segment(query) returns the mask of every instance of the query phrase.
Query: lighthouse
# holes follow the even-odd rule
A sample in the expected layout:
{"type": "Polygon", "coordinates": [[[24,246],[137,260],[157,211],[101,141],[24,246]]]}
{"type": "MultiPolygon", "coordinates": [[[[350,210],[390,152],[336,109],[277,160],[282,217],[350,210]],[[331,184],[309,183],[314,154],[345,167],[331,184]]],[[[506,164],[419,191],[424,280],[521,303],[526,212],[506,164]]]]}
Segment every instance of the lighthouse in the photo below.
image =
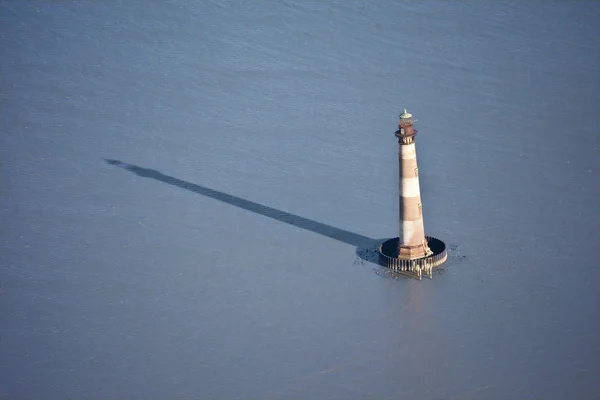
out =
{"type": "Polygon", "coordinates": [[[395,133],[399,146],[399,225],[398,237],[386,241],[380,245],[380,263],[394,270],[410,273],[421,279],[423,272],[431,278],[433,269],[443,264],[447,260],[446,246],[441,240],[425,235],[423,216],[423,209],[421,199],[415,140],[417,133],[413,126],[413,116],[405,110],[399,117],[398,129],[395,133]]]}
{"type": "Polygon", "coordinates": [[[422,258],[431,254],[424,232],[423,213],[421,200],[415,141],[417,132],[413,127],[412,115],[405,110],[399,117],[399,127],[395,134],[398,139],[399,148],[399,235],[398,254],[400,258],[409,260],[422,258]]]}

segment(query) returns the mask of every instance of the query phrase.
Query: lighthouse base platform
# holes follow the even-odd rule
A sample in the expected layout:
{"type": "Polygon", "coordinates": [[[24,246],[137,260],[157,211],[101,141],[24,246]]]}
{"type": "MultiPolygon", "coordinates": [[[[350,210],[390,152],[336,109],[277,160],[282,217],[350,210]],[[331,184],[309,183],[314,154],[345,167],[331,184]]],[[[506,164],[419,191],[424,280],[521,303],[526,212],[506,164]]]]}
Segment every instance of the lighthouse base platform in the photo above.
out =
{"type": "Polygon", "coordinates": [[[434,253],[425,257],[413,259],[398,258],[398,249],[399,239],[398,237],[386,240],[379,247],[379,260],[380,264],[395,271],[421,280],[423,273],[431,279],[433,269],[440,266],[446,261],[448,256],[445,243],[437,238],[426,236],[429,248],[434,253]]]}

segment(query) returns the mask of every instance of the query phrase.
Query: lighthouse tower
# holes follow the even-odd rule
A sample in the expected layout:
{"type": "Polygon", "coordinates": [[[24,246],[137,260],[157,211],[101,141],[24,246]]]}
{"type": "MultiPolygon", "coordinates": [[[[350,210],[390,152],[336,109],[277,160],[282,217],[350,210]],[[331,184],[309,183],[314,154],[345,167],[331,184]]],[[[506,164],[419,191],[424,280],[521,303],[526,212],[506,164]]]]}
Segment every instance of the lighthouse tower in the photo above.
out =
{"type": "Polygon", "coordinates": [[[426,257],[432,254],[425,237],[418,171],[415,144],[415,137],[417,132],[413,127],[412,115],[405,110],[399,117],[399,128],[394,135],[398,138],[399,146],[399,228],[398,259],[413,260],[426,257]]]}
{"type": "Polygon", "coordinates": [[[399,139],[399,237],[385,240],[379,247],[379,260],[381,264],[394,270],[410,274],[420,279],[423,272],[432,278],[432,269],[442,265],[447,259],[446,244],[433,236],[425,236],[415,144],[415,137],[417,132],[413,127],[412,115],[405,110],[399,117],[399,126],[394,135],[399,139]]]}

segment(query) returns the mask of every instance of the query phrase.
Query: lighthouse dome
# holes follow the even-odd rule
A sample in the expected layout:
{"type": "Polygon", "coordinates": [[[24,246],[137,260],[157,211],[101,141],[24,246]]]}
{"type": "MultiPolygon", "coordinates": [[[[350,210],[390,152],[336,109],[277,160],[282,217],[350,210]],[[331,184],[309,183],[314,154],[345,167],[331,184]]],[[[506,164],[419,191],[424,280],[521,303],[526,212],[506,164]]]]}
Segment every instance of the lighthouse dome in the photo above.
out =
{"type": "Polygon", "coordinates": [[[408,119],[412,118],[412,114],[408,113],[406,109],[404,109],[404,112],[399,116],[401,120],[402,119],[408,119]]]}

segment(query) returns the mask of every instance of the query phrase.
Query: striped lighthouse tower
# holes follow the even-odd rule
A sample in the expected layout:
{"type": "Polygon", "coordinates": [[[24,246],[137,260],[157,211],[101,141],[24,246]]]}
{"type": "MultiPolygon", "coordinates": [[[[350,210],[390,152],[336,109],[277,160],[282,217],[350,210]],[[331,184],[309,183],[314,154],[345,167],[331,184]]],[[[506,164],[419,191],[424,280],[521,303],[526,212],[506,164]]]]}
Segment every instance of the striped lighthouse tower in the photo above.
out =
{"type": "Polygon", "coordinates": [[[432,254],[425,236],[423,218],[415,143],[415,136],[417,132],[413,127],[412,115],[405,110],[399,117],[399,128],[395,134],[399,143],[399,176],[400,180],[399,191],[399,223],[398,258],[402,260],[414,260],[430,256],[432,254]]]}

